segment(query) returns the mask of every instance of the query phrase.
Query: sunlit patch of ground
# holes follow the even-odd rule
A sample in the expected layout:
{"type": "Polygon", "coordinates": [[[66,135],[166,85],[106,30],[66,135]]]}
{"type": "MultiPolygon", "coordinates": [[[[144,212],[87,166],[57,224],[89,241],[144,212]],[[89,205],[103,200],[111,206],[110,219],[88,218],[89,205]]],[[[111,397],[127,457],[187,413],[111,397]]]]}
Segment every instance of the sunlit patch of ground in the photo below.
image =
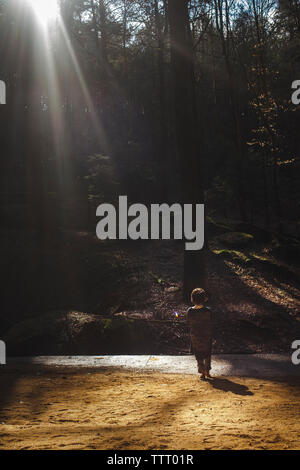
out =
{"type": "Polygon", "coordinates": [[[296,378],[273,380],[262,380],[250,378],[223,377],[214,379],[211,383],[201,382],[197,376],[124,371],[63,368],[41,368],[34,366],[22,370],[2,369],[0,380],[0,449],[155,449],[300,449],[299,419],[300,415],[300,380],[296,378]]]}
{"type": "MultiPolygon", "coordinates": [[[[4,309],[0,313],[0,334],[2,340],[11,327],[30,317],[36,326],[36,318],[70,305],[75,306],[77,311],[110,317],[114,315],[142,320],[146,330],[158,329],[155,344],[151,341],[150,348],[123,349],[122,353],[142,353],[171,354],[190,353],[190,342],[185,322],[185,315],[189,305],[182,300],[183,249],[178,241],[143,240],[132,243],[110,240],[99,243],[94,232],[79,232],[72,230],[63,230],[57,238],[53,237],[45,244],[38,241],[35,233],[16,230],[0,230],[0,253],[3,266],[2,287],[4,309]],[[43,263],[37,268],[31,259],[43,259],[43,263]],[[175,323],[174,312],[180,313],[175,323]],[[20,286],[16,297],[15,293],[16,285],[20,286]],[[17,264],[11,261],[19,259],[17,264]]],[[[214,319],[214,339],[213,350],[215,354],[232,353],[268,353],[289,352],[292,342],[300,336],[300,269],[296,250],[294,257],[279,255],[271,243],[254,242],[245,247],[234,247],[227,248],[210,238],[211,250],[206,254],[207,288],[214,319]]],[[[76,340],[78,332],[74,328],[57,350],[52,348],[54,341],[50,340],[51,347],[45,350],[44,333],[35,328],[29,332],[34,335],[34,348],[30,352],[23,335],[16,342],[15,354],[78,354],[78,349],[74,348],[73,334],[76,340]]],[[[98,353],[98,342],[87,341],[86,346],[81,343],[80,354],[98,353]]],[[[104,350],[100,353],[118,353],[118,351],[104,350]]]]}
{"type": "MultiPolygon", "coordinates": [[[[244,284],[253,290],[253,292],[259,295],[263,298],[272,302],[276,305],[286,308],[288,312],[293,313],[296,311],[299,312],[300,304],[300,290],[294,286],[285,282],[280,282],[276,279],[269,280],[264,278],[262,274],[258,272],[250,272],[246,269],[231,262],[227,261],[226,263],[230,268],[239,278],[244,284]]],[[[273,266],[276,266],[275,262],[273,266]]]]}

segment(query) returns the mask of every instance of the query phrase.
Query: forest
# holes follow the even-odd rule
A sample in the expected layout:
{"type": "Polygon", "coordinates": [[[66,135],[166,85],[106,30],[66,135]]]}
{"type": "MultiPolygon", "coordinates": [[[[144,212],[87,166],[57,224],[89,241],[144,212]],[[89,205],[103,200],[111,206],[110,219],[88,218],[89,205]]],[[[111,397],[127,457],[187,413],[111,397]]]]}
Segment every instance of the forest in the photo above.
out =
{"type": "Polygon", "coordinates": [[[6,104],[0,105],[1,166],[0,171],[0,228],[1,285],[0,336],[7,342],[9,354],[189,353],[185,316],[192,287],[205,287],[216,319],[214,347],[215,352],[268,352],[289,351],[291,343],[300,331],[300,212],[300,106],[292,99],[294,82],[300,79],[300,0],[53,0],[45,15],[40,14],[46,0],[0,0],[0,79],[6,86],[6,104]],[[101,204],[116,204],[124,194],[130,204],[205,204],[205,245],[201,251],[186,251],[181,240],[97,240],[97,207],[101,204]]]}

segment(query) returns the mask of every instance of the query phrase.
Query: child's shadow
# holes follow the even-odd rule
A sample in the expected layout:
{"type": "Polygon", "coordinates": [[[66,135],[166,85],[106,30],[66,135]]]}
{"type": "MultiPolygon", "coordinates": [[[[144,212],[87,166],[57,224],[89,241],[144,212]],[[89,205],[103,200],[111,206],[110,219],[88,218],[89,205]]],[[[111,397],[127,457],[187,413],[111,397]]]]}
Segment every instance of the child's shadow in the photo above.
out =
{"type": "Polygon", "coordinates": [[[226,392],[231,392],[235,394],[244,396],[255,395],[250,391],[247,386],[236,383],[224,378],[218,378],[214,377],[209,381],[213,388],[214,388],[225,391],[226,392]]]}

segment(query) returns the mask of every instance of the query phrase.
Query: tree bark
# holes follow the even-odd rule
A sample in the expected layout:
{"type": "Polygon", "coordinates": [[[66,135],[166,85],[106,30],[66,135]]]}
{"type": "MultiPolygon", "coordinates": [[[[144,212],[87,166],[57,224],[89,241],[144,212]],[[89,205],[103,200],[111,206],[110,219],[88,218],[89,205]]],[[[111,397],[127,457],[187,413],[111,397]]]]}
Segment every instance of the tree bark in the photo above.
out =
{"type": "MultiPolygon", "coordinates": [[[[181,167],[182,189],[182,204],[194,204],[204,203],[204,196],[201,178],[201,171],[198,135],[197,114],[196,110],[194,70],[193,50],[189,27],[188,0],[170,0],[169,5],[169,15],[171,42],[171,51],[174,110],[174,121],[177,151],[181,167]]],[[[199,251],[184,251],[184,296],[187,300],[192,289],[196,287],[205,287],[204,249],[199,251]]]]}
{"type": "Polygon", "coordinates": [[[236,150],[236,167],[237,171],[236,184],[236,191],[238,199],[240,219],[247,222],[246,196],[245,192],[244,169],[244,160],[245,154],[240,123],[240,115],[238,99],[236,95],[236,83],[235,76],[230,56],[229,43],[229,39],[231,35],[230,24],[229,6],[227,1],[225,1],[225,13],[223,10],[223,0],[214,0],[215,12],[216,27],[219,34],[222,46],[222,50],[225,62],[228,79],[231,111],[232,115],[234,130],[234,138],[236,150]],[[222,17],[225,14],[225,18],[222,17]]]}

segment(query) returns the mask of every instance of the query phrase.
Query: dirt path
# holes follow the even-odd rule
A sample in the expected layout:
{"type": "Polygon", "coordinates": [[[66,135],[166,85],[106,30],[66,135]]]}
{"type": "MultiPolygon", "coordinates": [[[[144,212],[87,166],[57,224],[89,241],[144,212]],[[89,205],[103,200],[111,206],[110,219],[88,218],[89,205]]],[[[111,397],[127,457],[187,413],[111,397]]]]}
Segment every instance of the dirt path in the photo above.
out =
{"type": "Polygon", "coordinates": [[[216,378],[212,383],[202,382],[195,376],[141,372],[122,371],[106,369],[41,368],[37,365],[21,369],[9,368],[1,370],[0,385],[0,449],[149,449],[153,450],[176,449],[300,449],[299,417],[300,413],[300,379],[296,377],[271,380],[223,377],[216,378]]]}
{"type": "MultiPolygon", "coordinates": [[[[9,367],[39,366],[42,367],[48,366],[57,367],[73,367],[74,369],[82,367],[89,368],[113,368],[125,370],[135,370],[141,372],[151,372],[181,374],[191,374],[198,375],[197,363],[193,355],[178,356],[154,355],[105,355],[103,356],[41,356],[8,358],[8,363],[9,367]]],[[[269,378],[291,376],[298,376],[300,379],[300,368],[292,364],[291,354],[246,354],[235,355],[229,354],[212,356],[212,376],[233,376],[263,378],[269,378]]]]}

